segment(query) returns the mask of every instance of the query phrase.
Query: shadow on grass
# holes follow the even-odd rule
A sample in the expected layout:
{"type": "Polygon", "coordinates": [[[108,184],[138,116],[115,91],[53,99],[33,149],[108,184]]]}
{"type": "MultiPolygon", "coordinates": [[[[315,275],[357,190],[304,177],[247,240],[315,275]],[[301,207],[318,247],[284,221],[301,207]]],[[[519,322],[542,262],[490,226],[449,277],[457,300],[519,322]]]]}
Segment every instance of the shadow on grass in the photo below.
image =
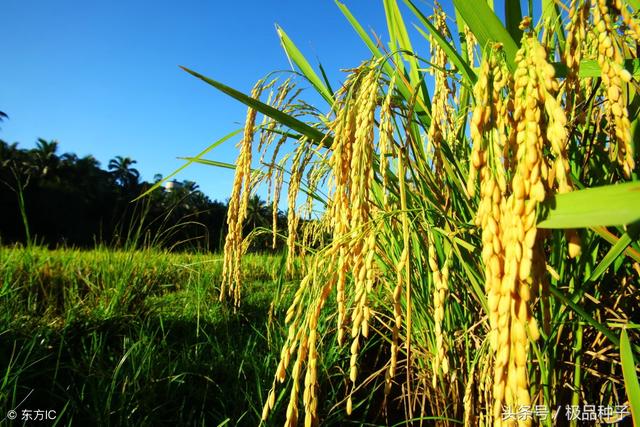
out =
{"type": "MultiPolygon", "coordinates": [[[[3,402],[7,402],[6,410],[14,408],[29,394],[18,410],[27,409],[52,409],[58,412],[61,425],[134,425],[141,426],[180,425],[216,425],[228,419],[231,425],[258,425],[265,392],[270,386],[281,342],[268,342],[268,306],[247,304],[236,315],[222,306],[199,317],[182,317],[153,309],[140,316],[123,316],[100,319],[85,317],[76,318],[58,330],[48,327],[13,327],[2,334],[0,340],[0,366],[5,367],[6,379],[2,388],[3,402]]],[[[272,419],[277,425],[283,422],[277,416],[272,419]]]]}

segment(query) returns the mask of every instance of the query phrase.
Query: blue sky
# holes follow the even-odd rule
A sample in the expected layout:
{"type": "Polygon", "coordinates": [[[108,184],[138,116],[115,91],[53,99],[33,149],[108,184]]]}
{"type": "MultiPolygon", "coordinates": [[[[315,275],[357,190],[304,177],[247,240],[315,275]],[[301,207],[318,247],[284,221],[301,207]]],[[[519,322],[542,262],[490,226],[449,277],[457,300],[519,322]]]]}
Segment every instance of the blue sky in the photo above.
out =
{"type": "MultiPolygon", "coordinates": [[[[2,60],[0,71],[0,109],[11,117],[1,125],[0,138],[8,142],[19,142],[24,149],[33,147],[37,138],[60,141],[60,152],[74,152],[79,155],[93,154],[104,166],[116,155],[129,156],[136,160],[143,179],[151,180],[156,172],[167,175],[183,163],[176,157],[193,155],[222,136],[237,128],[244,121],[245,107],[179,69],[177,65],[184,65],[248,93],[255,81],[271,71],[290,68],[277,37],[274,24],[280,24],[310,60],[320,58],[335,85],[343,76],[339,69],[357,66],[369,53],[332,0],[302,1],[283,0],[261,1],[139,1],[3,0],[0,15],[0,33],[2,60]]],[[[195,180],[212,199],[225,200],[231,192],[233,172],[196,165],[185,170],[176,178],[195,180]]],[[[368,0],[346,0],[346,4],[366,27],[384,34],[385,26],[382,3],[368,0]]],[[[235,139],[215,149],[209,157],[216,160],[235,162],[235,139]]]]}
{"type": "MultiPolygon", "coordinates": [[[[81,156],[92,154],[106,167],[110,159],[118,155],[134,158],[144,180],[152,180],[156,172],[166,176],[185,163],[177,157],[194,155],[223,136],[242,126],[246,112],[244,106],[178,68],[183,65],[249,94],[255,82],[272,71],[291,69],[275,31],[275,24],[280,25],[314,65],[321,60],[335,90],[346,75],[339,70],[356,67],[371,54],[332,0],[238,0],[233,2],[209,0],[115,0],[111,1],[49,0],[2,0],[0,8],[0,33],[2,60],[0,71],[0,109],[11,117],[0,125],[0,138],[10,143],[19,142],[21,148],[33,148],[37,138],[60,141],[60,152],[73,152],[81,156]]],[[[210,198],[225,201],[231,192],[233,171],[192,164],[176,178],[196,181],[210,198]]],[[[342,0],[367,30],[375,30],[384,42],[388,40],[382,0],[342,0]]],[[[215,149],[207,158],[233,164],[236,158],[238,137],[215,149]]],[[[427,42],[414,32],[413,47],[421,57],[428,57],[427,42]]],[[[432,12],[432,0],[415,0],[427,16],[432,12]]],[[[416,22],[411,13],[404,13],[408,28],[416,22]]],[[[505,1],[495,1],[497,13],[501,16],[505,1]]],[[[452,12],[451,1],[442,1],[445,11],[452,12]]],[[[306,99],[316,103],[316,96],[306,99]]]]}

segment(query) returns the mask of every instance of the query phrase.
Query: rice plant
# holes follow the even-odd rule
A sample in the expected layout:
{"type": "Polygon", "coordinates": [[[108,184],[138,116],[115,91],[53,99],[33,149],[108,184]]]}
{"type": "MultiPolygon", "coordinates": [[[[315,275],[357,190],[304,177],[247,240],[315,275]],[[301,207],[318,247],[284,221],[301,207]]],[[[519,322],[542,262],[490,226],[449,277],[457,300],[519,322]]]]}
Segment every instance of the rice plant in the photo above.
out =
{"type": "MultiPolygon", "coordinates": [[[[626,395],[620,363],[620,333],[629,334],[628,353],[638,354],[640,248],[638,244],[640,209],[638,174],[638,41],[638,1],[573,0],[542,3],[524,15],[519,2],[505,1],[503,23],[490,2],[453,0],[454,16],[447,16],[437,2],[429,13],[409,0],[382,0],[388,23],[388,44],[370,36],[342,2],[336,4],[371,51],[371,57],[349,71],[339,90],[334,92],[321,66],[319,75],[281,28],[277,28],[283,47],[298,70],[298,79],[271,76],[257,83],[250,97],[189,69],[184,70],[249,106],[230,204],[221,297],[238,307],[242,298],[242,278],[238,265],[248,243],[241,231],[248,199],[259,183],[267,185],[275,210],[287,180],[288,229],[273,230],[274,238],[287,239],[288,267],[299,261],[305,272],[286,315],[288,333],[262,415],[266,421],[283,386],[289,396],[285,425],[320,425],[338,411],[358,419],[436,425],[552,425],[558,416],[574,425],[587,418],[573,418],[566,406],[597,407],[638,408],[638,395],[626,395]],[[337,352],[344,355],[342,398],[329,412],[319,412],[323,356],[337,352]],[[293,84],[300,80],[312,86],[327,106],[313,106],[304,102],[293,84]],[[428,52],[417,51],[411,37],[429,45],[428,52]],[[408,30],[401,5],[417,25],[408,30]]],[[[604,413],[594,414],[603,423],[617,420],[604,413]]]]}

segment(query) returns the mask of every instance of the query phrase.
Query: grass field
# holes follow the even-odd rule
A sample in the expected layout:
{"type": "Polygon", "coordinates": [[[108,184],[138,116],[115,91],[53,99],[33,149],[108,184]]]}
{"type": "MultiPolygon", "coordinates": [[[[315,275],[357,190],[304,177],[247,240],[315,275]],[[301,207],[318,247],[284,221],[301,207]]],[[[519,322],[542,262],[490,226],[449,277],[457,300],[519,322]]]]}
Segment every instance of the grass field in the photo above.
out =
{"type": "Polygon", "coordinates": [[[2,248],[0,252],[2,279],[0,294],[0,366],[7,367],[0,383],[1,420],[13,408],[19,414],[13,425],[20,425],[23,409],[56,411],[55,425],[216,425],[227,422],[231,425],[257,425],[282,342],[282,307],[287,307],[290,283],[279,283],[273,276],[282,261],[274,256],[248,256],[243,265],[247,284],[246,299],[238,312],[217,301],[221,261],[219,256],[176,254],[157,252],[119,252],[101,249],[91,251],[2,248]]]}

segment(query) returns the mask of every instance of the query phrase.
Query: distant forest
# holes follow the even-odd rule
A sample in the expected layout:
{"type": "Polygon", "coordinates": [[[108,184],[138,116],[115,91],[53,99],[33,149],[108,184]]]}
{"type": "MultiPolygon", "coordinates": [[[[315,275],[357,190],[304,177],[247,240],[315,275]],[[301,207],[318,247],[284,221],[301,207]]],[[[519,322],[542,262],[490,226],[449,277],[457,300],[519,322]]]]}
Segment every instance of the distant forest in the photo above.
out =
{"type": "MultiPolygon", "coordinates": [[[[34,243],[51,247],[68,246],[90,248],[97,244],[120,248],[160,247],[173,250],[219,251],[224,244],[227,204],[210,200],[193,181],[172,181],[133,203],[138,196],[163,178],[157,174],[152,182],[140,181],[140,174],[135,167],[136,161],[128,157],[117,156],[110,160],[105,171],[93,156],[79,157],[73,153],[58,154],[59,142],[39,139],[34,149],[20,149],[17,143],[10,144],[0,139],[0,244],[34,243]]],[[[246,233],[257,227],[271,227],[271,208],[255,195],[250,201],[246,233]]],[[[270,237],[255,242],[252,249],[265,250],[270,248],[270,237]]]]}

